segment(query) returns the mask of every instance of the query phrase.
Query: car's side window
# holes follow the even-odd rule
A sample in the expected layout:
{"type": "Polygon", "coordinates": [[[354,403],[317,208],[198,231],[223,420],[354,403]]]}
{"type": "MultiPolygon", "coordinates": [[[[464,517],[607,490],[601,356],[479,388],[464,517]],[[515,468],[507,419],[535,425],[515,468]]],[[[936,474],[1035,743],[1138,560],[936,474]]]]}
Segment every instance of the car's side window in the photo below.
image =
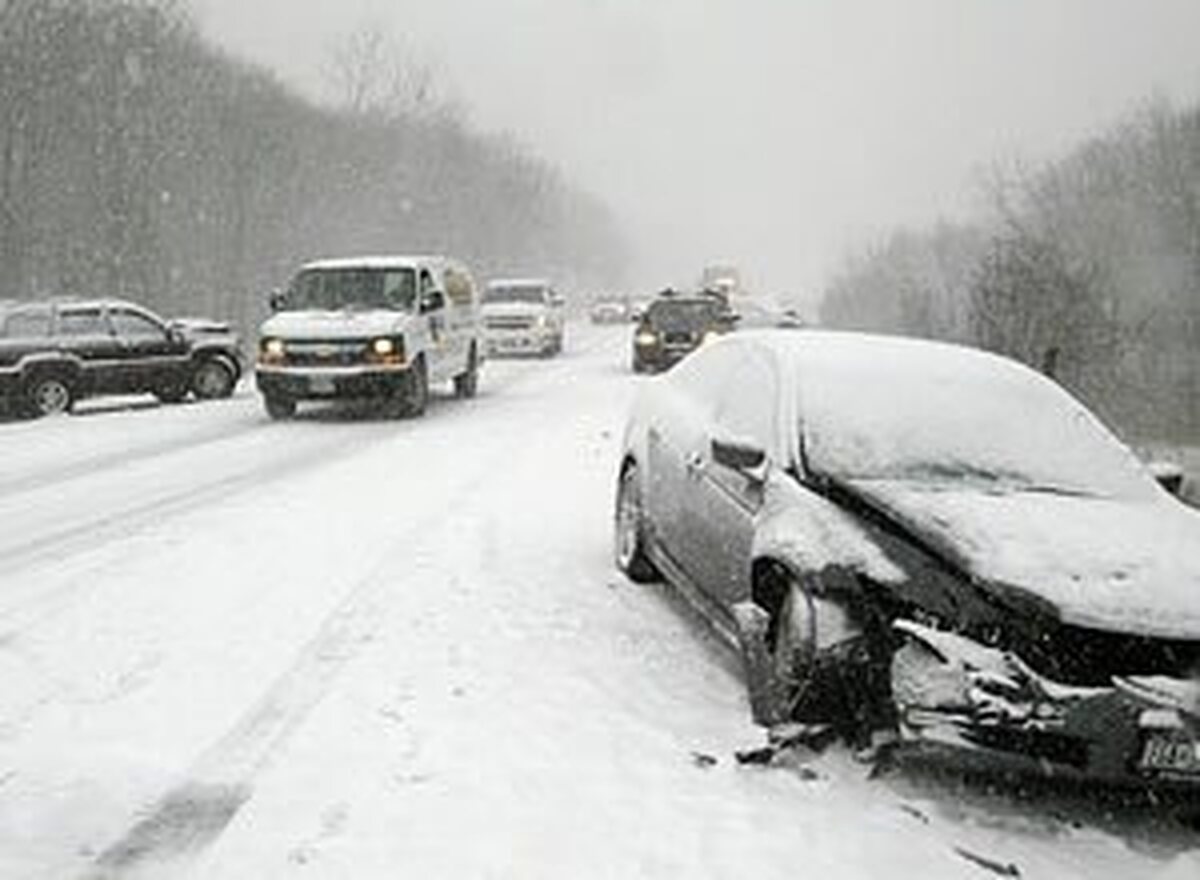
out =
{"type": "Polygon", "coordinates": [[[118,336],[126,338],[165,338],[165,330],[158,323],[139,313],[123,309],[110,310],[110,318],[115,332],[118,336]]]}
{"type": "Polygon", "coordinates": [[[26,339],[43,338],[49,335],[50,325],[50,316],[48,311],[39,309],[14,312],[8,316],[4,323],[3,337],[13,339],[26,339]]]}
{"type": "Polygon", "coordinates": [[[64,310],[59,314],[58,327],[59,334],[65,336],[105,336],[110,335],[109,328],[100,310],[96,309],[82,309],[64,310]]]}
{"type": "Polygon", "coordinates": [[[739,358],[722,378],[722,385],[715,412],[715,421],[720,428],[733,438],[752,440],[766,450],[773,449],[776,430],[777,379],[769,361],[750,349],[743,358],[739,358]]]}

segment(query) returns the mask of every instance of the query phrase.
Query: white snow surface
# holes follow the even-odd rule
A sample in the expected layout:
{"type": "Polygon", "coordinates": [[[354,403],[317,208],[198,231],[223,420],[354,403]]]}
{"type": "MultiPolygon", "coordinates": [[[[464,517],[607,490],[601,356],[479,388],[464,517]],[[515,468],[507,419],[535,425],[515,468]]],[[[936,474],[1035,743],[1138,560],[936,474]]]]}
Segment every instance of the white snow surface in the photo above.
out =
{"type": "Polygon", "coordinates": [[[11,878],[558,878],[988,877],[977,857],[1019,868],[1022,877],[1193,878],[1200,873],[1197,835],[1143,810],[1118,816],[1080,796],[993,791],[910,771],[878,781],[836,747],[797,766],[741,767],[732,754],[763,739],[750,723],[736,664],[665,588],[629,584],[610,565],[610,519],[618,440],[636,380],[626,372],[627,330],[572,327],[573,350],[560,360],[488,363],[480,398],[466,403],[439,397],[420,421],[387,421],[318,409],[290,423],[268,423],[250,390],[217,404],[131,409],[98,404],[85,416],[0,425],[0,875],[11,878]]]}

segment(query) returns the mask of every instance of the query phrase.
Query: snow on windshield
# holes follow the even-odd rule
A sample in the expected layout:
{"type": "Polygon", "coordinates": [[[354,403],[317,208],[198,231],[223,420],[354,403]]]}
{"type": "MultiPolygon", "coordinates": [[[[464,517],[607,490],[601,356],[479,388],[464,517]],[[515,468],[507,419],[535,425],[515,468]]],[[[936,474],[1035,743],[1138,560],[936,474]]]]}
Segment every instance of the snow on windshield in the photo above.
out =
{"type": "Polygon", "coordinates": [[[1114,497],[1150,497],[1154,487],[1135,458],[1085,407],[1051,381],[1016,362],[963,348],[903,340],[871,340],[847,335],[847,339],[805,345],[799,370],[804,442],[809,465],[817,472],[842,479],[890,479],[939,484],[966,484],[989,490],[1037,490],[1114,497]]]}
{"type": "Polygon", "coordinates": [[[287,298],[287,308],[296,310],[319,309],[337,310],[354,308],[408,310],[413,308],[416,296],[416,282],[414,270],[406,268],[376,269],[372,268],[339,268],[335,269],[312,269],[301,272],[294,281],[287,298]]]}

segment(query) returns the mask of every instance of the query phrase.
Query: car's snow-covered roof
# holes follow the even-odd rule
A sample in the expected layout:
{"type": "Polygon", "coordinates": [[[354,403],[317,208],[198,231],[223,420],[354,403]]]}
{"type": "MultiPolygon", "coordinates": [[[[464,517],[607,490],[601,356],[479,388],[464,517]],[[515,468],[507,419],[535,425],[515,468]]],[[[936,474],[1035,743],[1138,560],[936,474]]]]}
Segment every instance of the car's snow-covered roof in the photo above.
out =
{"type": "Polygon", "coordinates": [[[364,255],[349,257],[326,258],[308,262],[301,266],[301,271],[312,270],[357,269],[384,269],[415,268],[432,263],[445,262],[447,258],[434,255],[364,255]]]}

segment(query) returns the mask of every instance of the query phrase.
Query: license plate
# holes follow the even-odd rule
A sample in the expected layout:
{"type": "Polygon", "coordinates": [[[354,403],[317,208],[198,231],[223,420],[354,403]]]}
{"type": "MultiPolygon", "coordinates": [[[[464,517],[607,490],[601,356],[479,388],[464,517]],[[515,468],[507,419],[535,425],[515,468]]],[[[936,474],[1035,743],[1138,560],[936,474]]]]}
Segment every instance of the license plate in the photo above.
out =
{"type": "Polygon", "coordinates": [[[311,392],[319,394],[332,394],[336,389],[335,382],[332,377],[317,376],[309,378],[309,387],[311,392]]]}
{"type": "Polygon", "coordinates": [[[1184,735],[1159,733],[1151,735],[1147,740],[1140,764],[1142,769],[1152,771],[1168,771],[1173,773],[1200,774],[1200,743],[1184,735]]]}

